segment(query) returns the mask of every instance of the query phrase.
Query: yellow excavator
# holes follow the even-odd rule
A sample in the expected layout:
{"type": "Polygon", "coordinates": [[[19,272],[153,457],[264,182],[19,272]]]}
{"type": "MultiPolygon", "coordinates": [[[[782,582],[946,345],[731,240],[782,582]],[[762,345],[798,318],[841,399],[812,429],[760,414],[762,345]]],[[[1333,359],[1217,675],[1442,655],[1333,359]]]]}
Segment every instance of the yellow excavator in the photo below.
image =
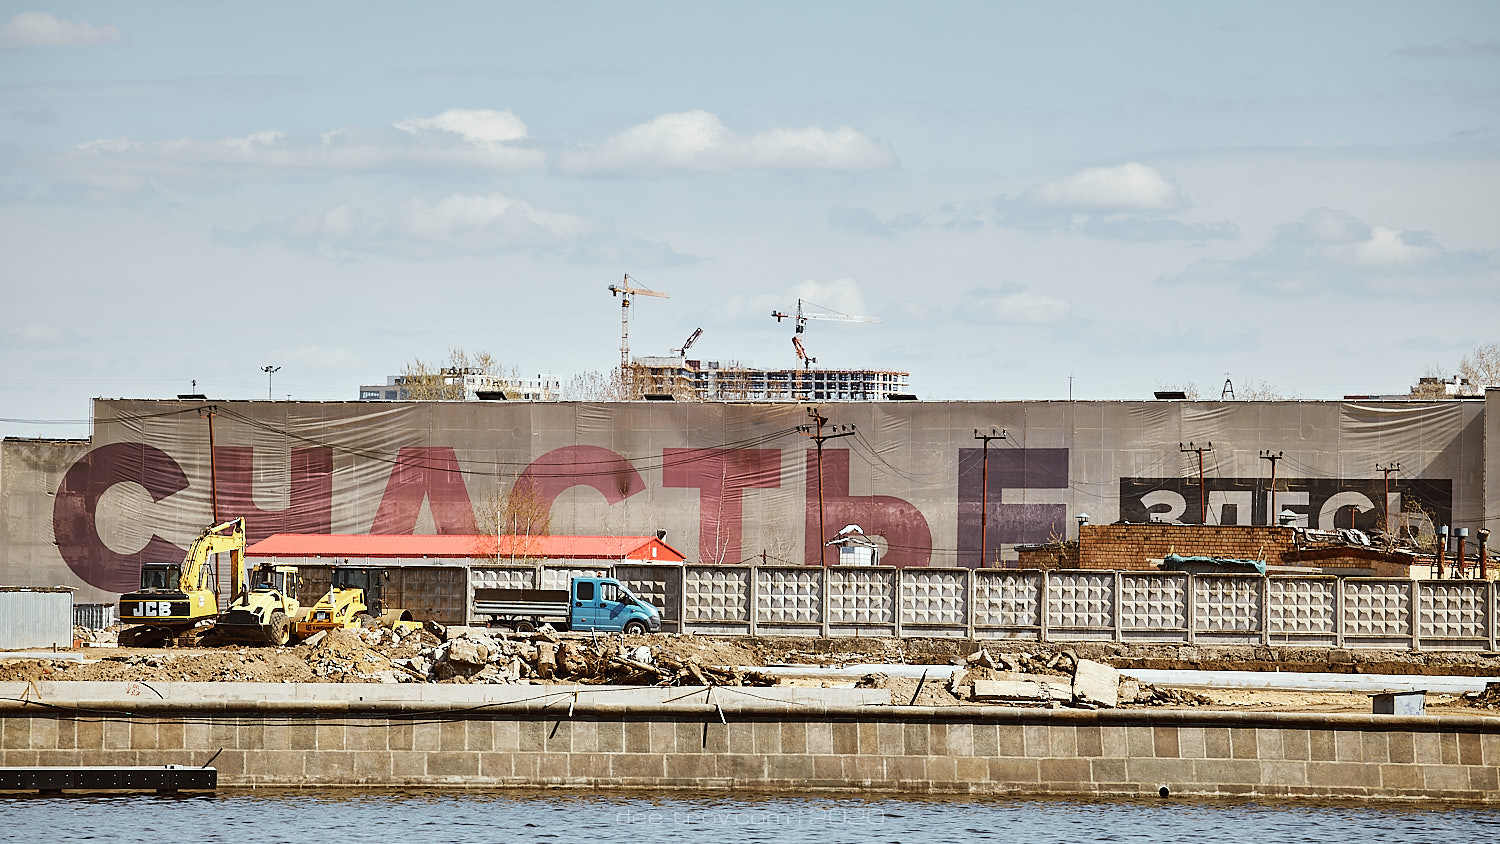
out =
{"type": "Polygon", "coordinates": [[[218,601],[215,565],[211,565],[213,555],[228,553],[233,584],[241,581],[246,542],[245,521],[239,518],[209,527],[194,539],[182,563],[147,563],[142,566],[140,589],[122,596],[119,601],[119,617],[124,627],[119,638],[120,645],[129,646],[157,646],[169,644],[183,637],[196,635],[199,627],[216,619],[220,612],[218,601]]]}
{"type": "Polygon", "coordinates": [[[406,628],[420,629],[421,623],[413,620],[411,611],[386,606],[383,595],[383,582],[390,576],[386,569],[343,566],[335,566],[330,573],[330,589],[314,604],[306,609],[293,624],[293,635],[300,640],[321,631],[343,628],[370,627],[382,626],[400,630],[406,628]]]}
{"type": "Polygon", "coordinates": [[[248,582],[237,583],[237,595],[226,611],[219,617],[210,633],[215,639],[281,646],[287,645],[291,637],[293,623],[300,619],[303,612],[296,597],[300,579],[299,569],[291,566],[263,563],[248,569],[248,582]]]}

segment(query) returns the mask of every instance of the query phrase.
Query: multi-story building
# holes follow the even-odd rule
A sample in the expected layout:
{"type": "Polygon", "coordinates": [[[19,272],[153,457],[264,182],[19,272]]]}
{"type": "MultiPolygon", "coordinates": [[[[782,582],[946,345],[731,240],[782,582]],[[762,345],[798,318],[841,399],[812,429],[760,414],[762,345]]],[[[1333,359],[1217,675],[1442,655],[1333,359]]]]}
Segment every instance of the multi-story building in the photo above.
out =
{"type": "MultiPolygon", "coordinates": [[[[555,401],[561,397],[561,384],[557,376],[543,373],[533,378],[512,378],[458,371],[443,370],[440,376],[447,385],[451,386],[455,400],[461,386],[463,400],[476,401],[480,399],[479,393],[491,391],[503,392],[508,400],[533,401],[555,401]]],[[[359,400],[409,400],[411,395],[406,386],[404,375],[388,376],[384,385],[362,385],[359,389],[359,400]]]]}
{"type": "Polygon", "coordinates": [[[754,401],[876,401],[907,392],[909,373],[903,371],[800,368],[782,369],[758,369],[735,362],[703,361],[673,356],[635,358],[630,377],[636,395],[668,395],[680,400],[715,401],[747,400],[754,401]]]}

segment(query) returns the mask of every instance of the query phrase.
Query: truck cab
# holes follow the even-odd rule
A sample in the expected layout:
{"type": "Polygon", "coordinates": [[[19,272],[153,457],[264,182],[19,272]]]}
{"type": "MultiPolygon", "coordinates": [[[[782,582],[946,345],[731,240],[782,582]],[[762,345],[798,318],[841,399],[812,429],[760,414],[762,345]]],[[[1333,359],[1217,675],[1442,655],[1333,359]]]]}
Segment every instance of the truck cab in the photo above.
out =
{"type": "Polygon", "coordinates": [[[574,577],[570,585],[571,601],[569,625],[572,630],[611,632],[658,632],[661,628],[660,613],[654,606],[636,596],[625,586],[613,578],[593,577],[574,577]]]}
{"type": "Polygon", "coordinates": [[[659,632],[662,625],[660,611],[614,578],[591,576],[573,577],[567,589],[549,590],[522,588],[475,588],[473,602],[474,615],[487,619],[490,625],[530,632],[546,622],[561,630],[636,633],[659,632]]]}

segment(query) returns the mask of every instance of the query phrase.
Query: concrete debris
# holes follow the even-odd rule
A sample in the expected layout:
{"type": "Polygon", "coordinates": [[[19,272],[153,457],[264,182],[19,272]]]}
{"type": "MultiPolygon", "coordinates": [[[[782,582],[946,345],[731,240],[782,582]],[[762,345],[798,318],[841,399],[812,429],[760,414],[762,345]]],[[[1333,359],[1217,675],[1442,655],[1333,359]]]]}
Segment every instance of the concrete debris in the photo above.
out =
{"type": "Polygon", "coordinates": [[[1469,706],[1479,708],[1493,710],[1500,709],[1500,682],[1488,682],[1483,690],[1468,692],[1462,695],[1462,701],[1469,706]]]}
{"type": "Polygon", "coordinates": [[[988,668],[995,668],[996,664],[987,649],[981,648],[981,649],[968,655],[965,659],[966,665],[988,668]]]}
{"type": "Polygon", "coordinates": [[[973,684],[972,699],[982,701],[1010,701],[1071,703],[1074,699],[1070,686],[1063,678],[1056,678],[1039,675],[1020,675],[1010,674],[992,679],[974,679],[973,684]]]}
{"type": "Polygon", "coordinates": [[[1120,679],[1119,672],[1112,667],[1093,660],[1078,660],[1077,659],[1071,687],[1072,700],[1082,705],[1114,708],[1118,706],[1120,679]]]}

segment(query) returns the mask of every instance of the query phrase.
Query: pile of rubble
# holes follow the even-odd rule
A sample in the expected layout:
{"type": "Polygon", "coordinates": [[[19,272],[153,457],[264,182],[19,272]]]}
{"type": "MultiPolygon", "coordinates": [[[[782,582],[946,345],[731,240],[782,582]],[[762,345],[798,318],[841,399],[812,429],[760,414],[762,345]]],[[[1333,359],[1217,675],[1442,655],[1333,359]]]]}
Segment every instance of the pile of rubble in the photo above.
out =
{"type": "Polygon", "coordinates": [[[1464,703],[1472,707],[1493,710],[1500,710],[1500,682],[1488,682],[1483,690],[1464,693],[1461,698],[1464,703]]]}
{"type": "MultiPolygon", "coordinates": [[[[1031,706],[1093,708],[1111,708],[1120,705],[1120,676],[1114,668],[1101,662],[1080,658],[1069,649],[1047,656],[1024,653],[1002,653],[994,656],[986,649],[980,649],[959,661],[947,684],[947,690],[956,701],[990,704],[1013,704],[1031,706]]],[[[912,695],[915,701],[920,688],[912,695]]]]}
{"type": "Polygon", "coordinates": [[[678,685],[775,685],[775,678],[757,672],[700,662],[662,644],[629,646],[621,635],[561,638],[547,625],[534,634],[509,634],[502,630],[460,627],[446,628],[442,643],[423,648],[409,657],[391,661],[402,673],[398,682],[538,683],[561,682],[592,684],[673,686],[678,685]]]}
{"type": "Polygon", "coordinates": [[[76,625],[73,630],[74,642],[87,647],[114,647],[118,645],[118,629],[94,629],[76,625]]]}

